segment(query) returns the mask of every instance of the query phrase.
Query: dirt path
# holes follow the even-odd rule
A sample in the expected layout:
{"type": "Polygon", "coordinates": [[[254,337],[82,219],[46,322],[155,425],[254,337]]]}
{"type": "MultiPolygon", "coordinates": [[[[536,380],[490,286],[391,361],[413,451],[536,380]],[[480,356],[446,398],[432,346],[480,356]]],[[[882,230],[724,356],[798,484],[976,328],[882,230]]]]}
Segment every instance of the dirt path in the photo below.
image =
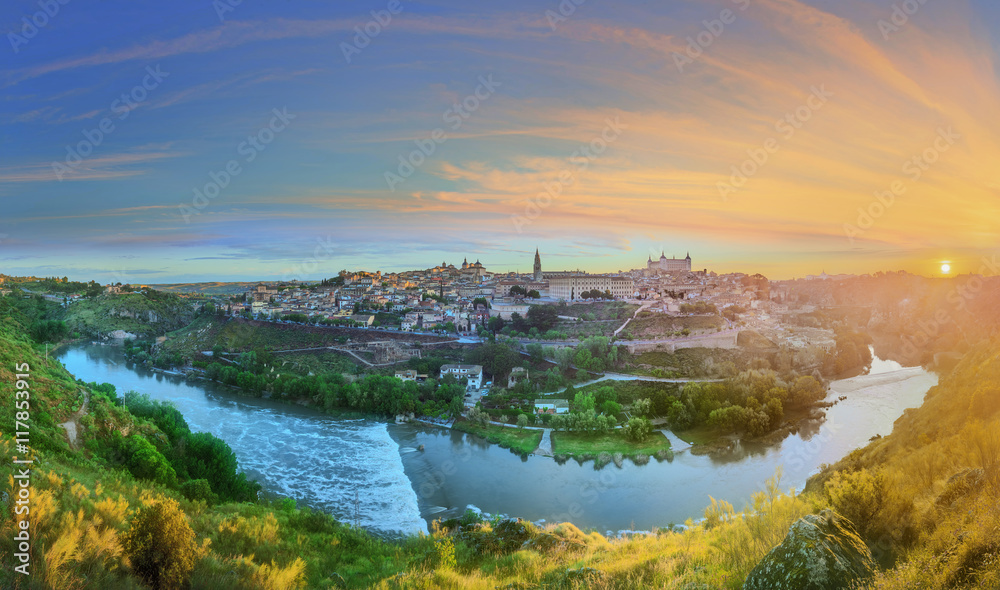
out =
{"type": "Polygon", "coordinates": [[[617,337],[620,332],[632,321],[637,318],[638,314],[646,309],[651,306],[654,302],[643,302],[639,307],[634,313],[632,317],[628,318],[619,328],[614,331],[613,336],[617,337]]]}
{"type": "Polygon", "coordinates": [[[89,395],[85,390],[81,390],[84,394],[84,402],[80,409],[72,415],[70,420],[59,425],[65,429],[66,429],[71,447],[75,449],[77,448],[77,433],[78,421],[86,412],[89,401],[89,395]]]}

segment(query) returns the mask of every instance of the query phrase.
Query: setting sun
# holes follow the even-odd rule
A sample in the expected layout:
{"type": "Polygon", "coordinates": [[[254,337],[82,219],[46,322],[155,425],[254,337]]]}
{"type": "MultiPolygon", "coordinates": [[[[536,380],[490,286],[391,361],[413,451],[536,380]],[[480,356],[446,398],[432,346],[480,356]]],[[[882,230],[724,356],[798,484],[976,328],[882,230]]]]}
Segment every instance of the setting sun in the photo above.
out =
{"type": "Polygon", "coordinates": [[[941,273],[946,274],[950,273],[951,269],[950,264],[946,263],[945,263],[941,265],[941,273]]]}

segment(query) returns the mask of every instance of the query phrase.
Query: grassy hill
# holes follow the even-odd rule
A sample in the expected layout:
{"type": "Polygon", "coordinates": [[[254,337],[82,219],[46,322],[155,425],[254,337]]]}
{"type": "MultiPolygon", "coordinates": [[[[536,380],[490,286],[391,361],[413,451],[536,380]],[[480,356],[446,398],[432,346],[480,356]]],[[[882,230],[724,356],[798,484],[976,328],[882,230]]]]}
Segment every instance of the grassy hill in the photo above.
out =
{"type": "Polygon", "coordinates": [[[164,345],[168,350],[186,353],[209,349],[218,344],[231,351],[270,350],[284,350],[341,345],[348,342],[357,343],[392,340],[410,343],[426,343],[449,341],[450,337],[403,333],[388,333],[379,331],[331,326],[304,326],[221,316],[202,315],[194,322],[170,333],[164,345]]]}
{"type": "Polygon", "coordinates": [[[726,324],[724,320],[717,315],[671,316],[662,313],[642,312],[626,329],[630,338],[638,340],[663,338],[691,334],[695,335],[715,332],[723,328],[726,324]]]}
{"type": "Polygon", "coordinates": [[[194,317],[194,304],[173,294],[148,292],[144,294],[135,293],[116,295],[101,295],[72,303],[66,311],[65,320],[70,329],[90,337],[98,337],[119,330],[142,336],[160,335],[188,324],[194,317]]]}
{"type": "MultiPolygon", "coordinates": [[[[1000,394],[1000,342],[982,343],[928,395],[925,405],[902,416],[892,435],[872,442],[811,480],[808,493],[787,496],[773,480],[741,511],[723,502],[711,502],[703,522],[680,531],[664,529],[630,539],[610,539],[561,523],[542,528],[512,519],[483,522],[471,515],[435,526],[431,535],[389,540],[375,538],[323,514],[295,509],[293,501],[232,501],[216,498],[224,490],[214,483],[196,484],[190,454],[197,440],[169,409],[137,400],[123,405],[103,388],[78,384],[58,363],[45,360],[26,332],[16,311],[5,310],[0,299],[0,404],[12,409],[16,397],[15,364],[30,364],[30,445],[33,451],[30,510],[31,578],[14,572],[15,534],[24,515],[15,514],[16,479],[0,476],[0,561],[0,588],[458,588],[740,588],[747,574],[801,516],[832,506],[852,520],[886,568],[866,588],[996,588],[1000,582],[1000,514],[997,510],[1000,394]],[[72,446],[57,423],[77,419],[78,442],[72,446]],[[144,540],[155,537],[157,552],[144,540]]],[[[0,412],[0,454],[18,455],[12,436],[13,412],[0,412]]]]}

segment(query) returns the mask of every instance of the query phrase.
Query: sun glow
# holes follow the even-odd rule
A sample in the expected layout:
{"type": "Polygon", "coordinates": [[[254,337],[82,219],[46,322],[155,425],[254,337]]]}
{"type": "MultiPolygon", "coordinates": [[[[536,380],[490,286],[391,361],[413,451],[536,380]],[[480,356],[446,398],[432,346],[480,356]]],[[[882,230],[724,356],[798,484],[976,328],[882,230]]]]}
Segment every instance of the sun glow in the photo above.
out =
{"type": "Polygon", "coordinates": [[[949,274],[951,270],[951,266],[947,263],[943,263],[941,266],[941,270],[942,274],[949,274]]]}

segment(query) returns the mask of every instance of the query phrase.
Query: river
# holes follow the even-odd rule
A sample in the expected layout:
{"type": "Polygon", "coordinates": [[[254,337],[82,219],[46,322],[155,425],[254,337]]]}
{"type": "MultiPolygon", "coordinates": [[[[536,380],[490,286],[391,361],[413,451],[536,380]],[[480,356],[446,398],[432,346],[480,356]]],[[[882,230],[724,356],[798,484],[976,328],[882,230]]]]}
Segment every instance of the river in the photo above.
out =
{"type": "Polygon", "coordinates": [[[642,530],[700,518],[710,496],[741,508],[780,465],[783,470],[782,489],[801,488],[822,463],[833,463],[874,436],[891,433],[893,422],[908,408],[919,406],[937,377],[918,367],[908,368],[877,358],[868,374],[832,382],[829,401],[847,397],[828,410],[825,419],[804,424],[797,433],[774,445],[745,444],[722,456],[694,455],[674,435],[675,460],[638,466],[627,460],[620,469],[611,464],[596,472],[592,462],[557,464],[552,458],[537,456],[522,457],[470,435],[429,426],[388,424],[374,419],[347,419],[328,416],[308,408],[237,395],[233,390],[211,383],[150,371],[125,363],[118,347],[86,345],[66,348],[57,355],[71,373],[85,381],[110,382],[121,392],[133,389],[176,404],[194,431],[208,431],[229,443],[243,469],[269,492],[296,498],[301,504],[328,511],[340,519],[388,534],[426,531],[430,519],[460,515],[469,507],[539,521],[565,521],[601,531],[642,530]]]}

